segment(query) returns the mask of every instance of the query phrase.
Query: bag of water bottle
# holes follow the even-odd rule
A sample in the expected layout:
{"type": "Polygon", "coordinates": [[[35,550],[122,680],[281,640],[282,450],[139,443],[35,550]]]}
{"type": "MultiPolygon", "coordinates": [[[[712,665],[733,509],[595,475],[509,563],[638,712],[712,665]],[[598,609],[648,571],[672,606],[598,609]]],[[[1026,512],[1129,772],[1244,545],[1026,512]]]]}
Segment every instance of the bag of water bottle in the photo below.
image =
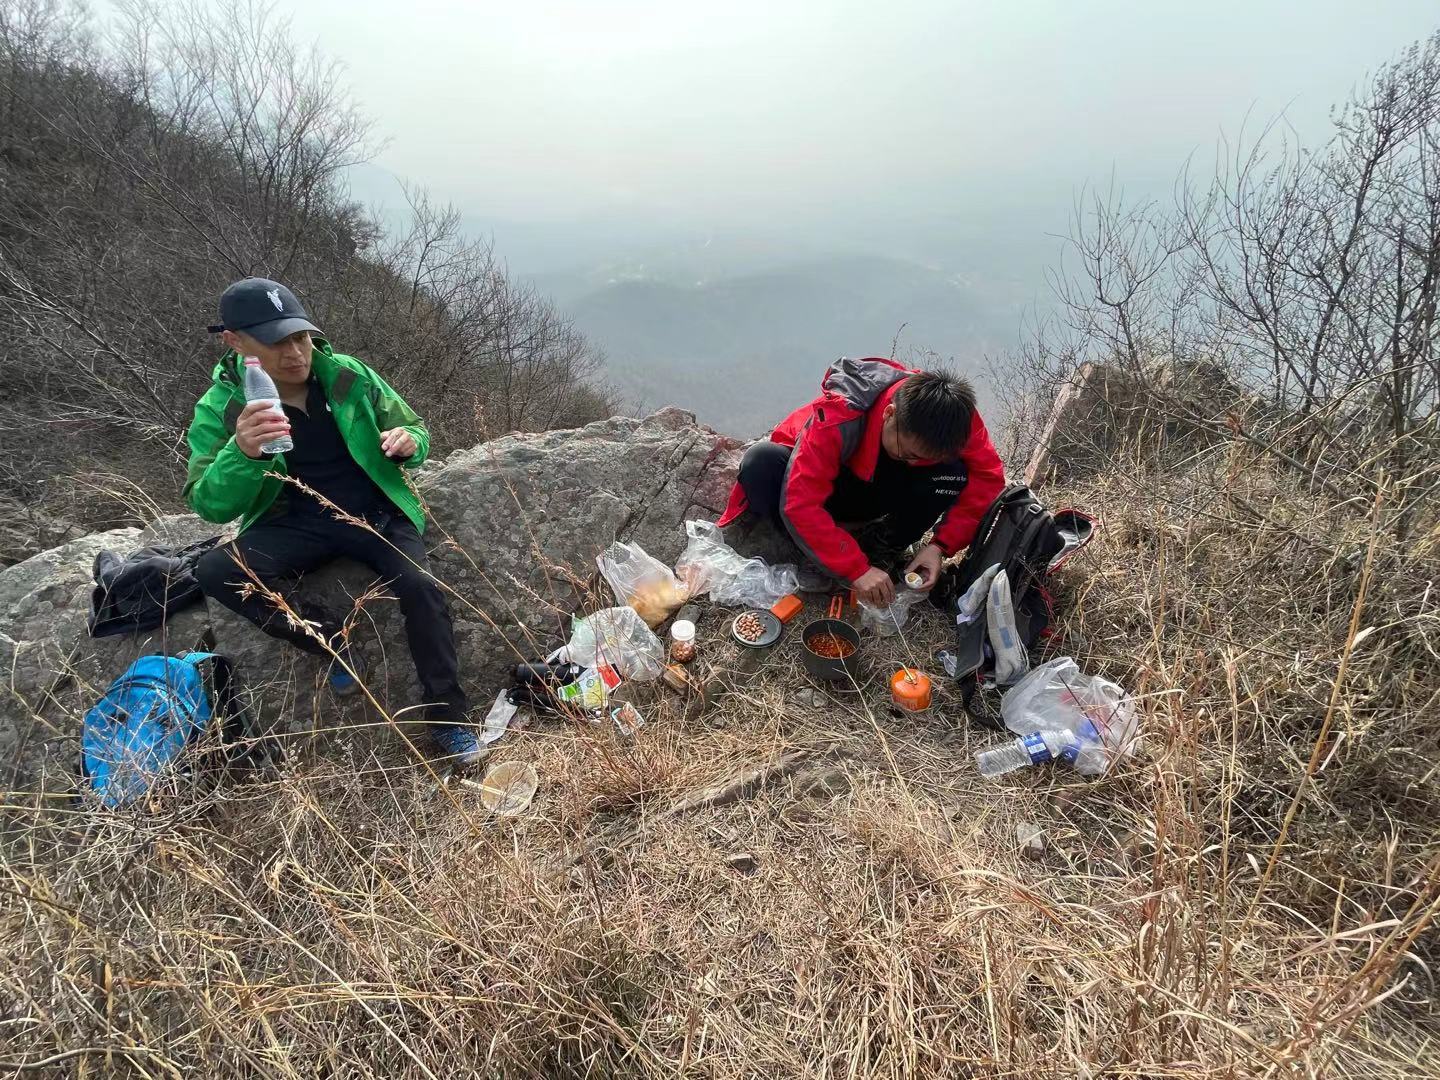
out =
{"type": "Polygon", "coordinates": [[[1134,753],[1138,745],[1137,716],[1133,700],[1117,685],[1102,678],[1082,674],[1073,658],[1061,657],[1035,669],[1007,692],[1001,702],[1001,716],[1007,728],[1017,736],[1013,742],[977,753],[976,758],[981,774],[991,778],[1026,766],[1057,760],[1067,762],[1083,775],[1100,775],[1107,771],[1117,758],[1134,753]]]}
{"type": "Polygon", "coordinates": [[[1102,774],[1116,757],[1134,753],[1139,742],[1136,733],[1138,719],[1133,699],[1119,686],[1103,678],[1083,674],[1072,657],[1060,657],[1033,670],[1003,696],[1000,715],[1007,728],[1016,735],[1033,740],[1043,732],[1054,736],[1063,753],[1050,748],[1050,755],[1064,758],[1085,776],[1102,774]]]}
{"type": "Polygon", "coordinates": [[[1073,729],[1087,718],[1102,730],[1114,730],[1117,741],[1130,738],[1135,724],[1135,704],[1120,686],[1103,678],[1082,673],[1073,657],[1059,657],[1033,670],[1006,692],[1001,701],[1001,715],[1006,727],[1018,734],[1039,730],[1073,729]]]}

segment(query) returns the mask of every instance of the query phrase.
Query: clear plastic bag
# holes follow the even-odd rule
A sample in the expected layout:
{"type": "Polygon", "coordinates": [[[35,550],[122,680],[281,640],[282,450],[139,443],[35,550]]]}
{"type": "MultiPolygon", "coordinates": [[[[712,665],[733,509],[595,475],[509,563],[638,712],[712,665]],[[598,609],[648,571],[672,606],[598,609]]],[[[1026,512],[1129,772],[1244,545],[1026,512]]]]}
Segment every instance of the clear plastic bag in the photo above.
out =
{"type": "Polygon", "coordinates": [[[651,556],[638,544],[615,542],[597,557],[597,566],[620,603],[627,604],[638,612],[649,627],[655,628],[687,600],[688,594],[669,567],[651,556]]]}
{"type": "Polygon", "coordinates": [[[481,744],[488,745],[496,741],[503,736],[518,710],[516,705],[508,700],[508,691],[501,690],[484,721],[480,735],[481,744]]]}
{"type": "Polygon", "coordinates": [[[675,566],[681,584],[690,597],[699,597],[708,592],[715,603],[723,605],[768,608],[781,598],[796,591],[799,586],[798,572],[793,564],[770,565],[760,558],[744,558],[725,542],[720,528],[712,522],[694,520],[684,523],[689,542],[675,566]]]}
{"type": "Polygon", "coordinates": [[[1102,774],[1116,757],[1136,752],[1138,718],[1133,699],[1119,686],[1102,678],[1083,674],[1073,658],[1062,656],[1035,669],[1003,695],[1000,714],[1007,728],[1018,735],[1025,736],[1035,732],[1073,732],[1079,743],[1075,766],[1084,775],[1102,774]]]}
{"type": "Polygon", "coordinates": [[[895,598],[888,608],[877,608],[863,601],[857,602],[861,610],[862,627],[873,630],[881,637],[893,636],[904,627],[914,606],[928,597],[928,593],[903,587],[896,590],[895,598]]]}
{"type": "Polygon", "coordinates": [[[610,664],[622,677],[636,681],[649,681],[658,677],[664,665],[664,646],[633,607],[613,607],[603,609],[575,622],[566,652],[571,662],[587,667],[610,664]]]}
{"type": "Polygon", "coordinates": [[[1029,669],[1028,652],[1020,640],[1014,612],[1009,578],[1005,570],[999,570],[994,576],[989,588],[986,612],[988,636],[995,659],[994,679],[997,685],[1003,687],[1017,683],[1029,669]]]}

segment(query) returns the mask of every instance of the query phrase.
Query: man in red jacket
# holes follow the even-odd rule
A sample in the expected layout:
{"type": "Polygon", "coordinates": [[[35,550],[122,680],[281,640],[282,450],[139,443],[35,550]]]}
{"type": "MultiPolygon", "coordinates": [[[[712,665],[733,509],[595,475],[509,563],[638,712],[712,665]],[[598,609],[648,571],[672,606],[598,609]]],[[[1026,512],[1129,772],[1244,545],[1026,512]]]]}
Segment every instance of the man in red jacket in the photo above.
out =
{"type": "Polygon", "coordinates": [[[1005,486],[1003,466],[975,406],[974,392],[965,380],[943,372],[920,372],[886,358],[841,359],[826,371],[820,396],[791,414],[745,453],[721,526],[734,522],[748,509],[761,521],[779,521],[809,559],[835,578],[854,587],[859,598],[877,607],[888,607],[896,595],[890,572],[872,564],[872,556],[902,552],[933,528],[933,538],[911,558],[904,572],[918,572],[926,592],[938,582],[942,561],[970,544],[983,514],[1005,486]],[[877,539],[868,555],[850,529],[862,524],[877,539]]]}

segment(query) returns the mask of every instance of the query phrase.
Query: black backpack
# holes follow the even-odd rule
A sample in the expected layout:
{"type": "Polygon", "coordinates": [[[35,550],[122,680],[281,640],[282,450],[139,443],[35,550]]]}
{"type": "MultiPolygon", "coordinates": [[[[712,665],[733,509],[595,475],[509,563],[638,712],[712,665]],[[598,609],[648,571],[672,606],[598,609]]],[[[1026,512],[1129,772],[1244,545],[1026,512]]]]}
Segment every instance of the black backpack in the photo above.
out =
{"type": "MultiPolygon", "coordinates": [[[[960,602],[968,590],[991,566],[1000,565],[1009,579],[1016,632],[1024,648],[1030,653],[1049,628],[1054,612],[1047,579],[1051,573],[1093,537],[1095,522],[1091,516],[1071,508],[1051,513],[1025,485],[1012,485],[1000,494],[982,519],[965,559],[944,574],[932,594],[932,603],[958,617],[960,602]]],[[[944,657],[946,672],[960,681],[967,710],[984,724],[999,726],[993,718],[977,714],[971,706],[974,693],[993,669],[995,659],[987,641],[985,620],[957,620],[956,648],[952,657],[944,657]]]]}

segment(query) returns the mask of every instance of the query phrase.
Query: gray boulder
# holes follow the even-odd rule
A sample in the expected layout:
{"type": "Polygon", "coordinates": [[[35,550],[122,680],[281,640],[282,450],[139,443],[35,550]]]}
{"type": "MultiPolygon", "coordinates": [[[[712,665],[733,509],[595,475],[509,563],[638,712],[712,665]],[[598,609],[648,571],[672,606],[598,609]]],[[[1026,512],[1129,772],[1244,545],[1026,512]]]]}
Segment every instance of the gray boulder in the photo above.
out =
{"type": "MultiPolygon", "coordinates": [[[[614,603],[595,568],[595,556],[615,538],[637,542],[655,557],[672,564],[684,545],[683,521],[688,517],[714,518],[722,509],[743,445],[697,424],[692,414],[670,408],[642,420],[617,417],[576,430],[508,435],[430,464],[418,472],[417,485],[432,518],[427,534],[433,571],[448,590],[465,680],[479,715],[504,683],[507,669],[519,660],[541,656],[567,640],[571,616],[614,603]]],[[[93,639],[86,633],[93,559],[103,547],[125,552],[152,542],[187,543],[220,530],[189,515],[163,518],[145,530],[125,529],[81,537],[0,571],[0,661],[5,662],[0,697],[0,782],[9,788],[33,785],[46,768],[72,770],[83,712],[133,659],[150,651],[179,652],[194,648],[209,631],[219,650],[234,658],[257,709],[281,731],[293,734],[382,720],[362,697],[342,710],[327,697],[321,663],[261,634],[252,625],[214,604],[196,605],[151,634],[93,639]]],[[[391,714],[420,700],[397,604],[360,565],[341,561],[305,579],[303,595],[339,614],[346,611],[368,668],[367,686],[391,714]]]]}

